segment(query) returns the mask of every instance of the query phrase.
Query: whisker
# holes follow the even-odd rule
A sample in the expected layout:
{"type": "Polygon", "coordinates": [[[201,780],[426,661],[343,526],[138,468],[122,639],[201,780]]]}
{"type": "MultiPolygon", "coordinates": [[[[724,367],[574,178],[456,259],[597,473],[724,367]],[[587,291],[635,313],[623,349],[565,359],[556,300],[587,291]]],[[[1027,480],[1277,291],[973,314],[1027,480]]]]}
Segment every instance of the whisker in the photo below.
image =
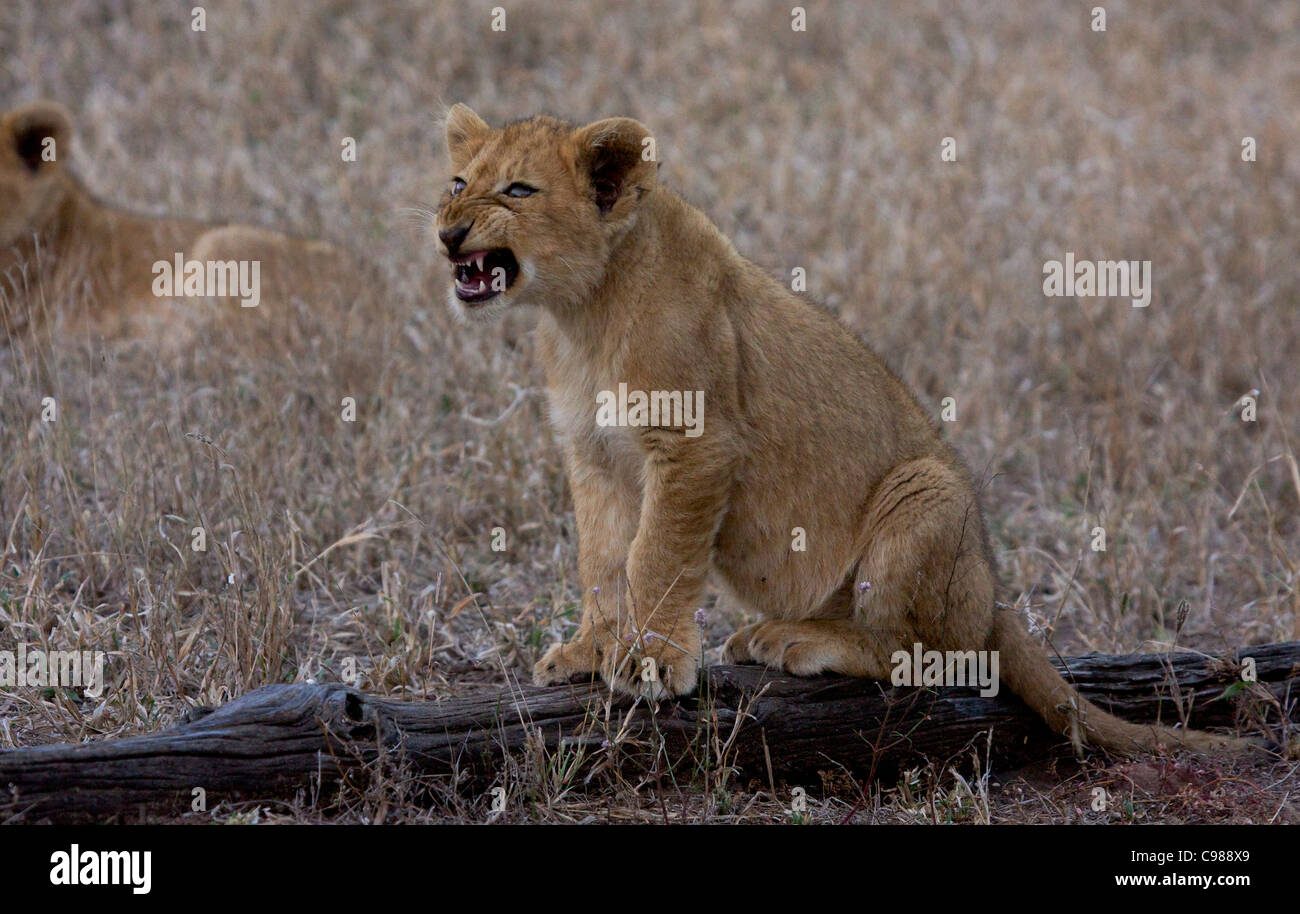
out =
{"type": "Polygon", "coordinates": [[[414,222],[422,222],[427,225],[433,225],[436,221],[436,210],[417,205],[398,208],[396,212],[400,215],[414,222]]]}

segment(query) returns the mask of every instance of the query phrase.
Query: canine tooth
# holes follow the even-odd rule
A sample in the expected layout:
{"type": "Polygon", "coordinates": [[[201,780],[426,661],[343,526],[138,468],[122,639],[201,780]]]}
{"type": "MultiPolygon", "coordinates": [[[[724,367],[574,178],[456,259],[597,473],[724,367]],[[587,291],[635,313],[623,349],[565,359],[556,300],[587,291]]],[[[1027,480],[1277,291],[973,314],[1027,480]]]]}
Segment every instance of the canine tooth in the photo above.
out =
{"type": "Polygon", "coordinates": [[[483,269],[485,258],[485,253],[479,253],[476,258],[476,269],[481,272],[483,269]]]}

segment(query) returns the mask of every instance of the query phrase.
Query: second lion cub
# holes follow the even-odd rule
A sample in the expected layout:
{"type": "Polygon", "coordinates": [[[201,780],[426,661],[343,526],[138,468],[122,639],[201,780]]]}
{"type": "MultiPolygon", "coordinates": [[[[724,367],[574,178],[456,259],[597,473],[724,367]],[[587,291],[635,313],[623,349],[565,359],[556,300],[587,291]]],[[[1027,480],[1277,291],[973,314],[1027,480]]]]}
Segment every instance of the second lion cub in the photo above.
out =
{"type": "Polygon", "coordinates": [[[250,310],[259,314],[258,329],[265,329],[268,311],[282,308],[293,294],[317,297],[338,268],[341,252],[325,242],[295,238],[257,227],[144,216],[106,204],[95,198],[66,165],[74,125],[70,113],[57,103],[39,100],[0,114],[0,339],[52,323],[77,333],[88,331],[108,337],[133,337],[154,330],[173,340],[190,335],[197,316],[247,314],[238,303],[215,309],[175,291],[160,292],[158,263],[172,264],[178,257],[191,264],[220,266],[223,281],[243,265],[257,264],[256,300],[270,302],[250,310]],[[44,288],[35,294],[17,294],[30,285],[44,288]]]}
{"type": "Polygon", "coordinates": [[[533,672],[541,685],[597,672],[619,691],[677,696],[695,689],[701,645],[694,616],[711,573],[764,620],[735,632],[724,648],[729,660],[761,662],[799,676],[828,672],[889,680],[896,650],[999,651],[1003,681],[1061,734],[1127,753],[1173,741],[1209,748],[1227,741],[1209,734],[1127,724],[1081,698],[1059,675],[1014,613],[994,606],[994,564],[970,473],[904,384],[833,316],[793,293],[742,257],[704,215],[658,183],[646,126],[623,117],[578,126],[541,116],[494,129],[462,104],[447,114],[446,139],[453,170],[437,212],[438,236],[451,265],[450,303],[465,318],[489,318],[522,303],[540,308],[539,350],[548,378],[552,423],[563,445],[578,524],[584,614],[575,639],[547,650],[533,672]],[[674,408],[656,421],[632,407],[637,392],[674,408]],[[695,428],[676,420],[675,403],[702,397],[695,428]],[[806,551],[791,549],[794,528],[806,530],[806,551]]]}

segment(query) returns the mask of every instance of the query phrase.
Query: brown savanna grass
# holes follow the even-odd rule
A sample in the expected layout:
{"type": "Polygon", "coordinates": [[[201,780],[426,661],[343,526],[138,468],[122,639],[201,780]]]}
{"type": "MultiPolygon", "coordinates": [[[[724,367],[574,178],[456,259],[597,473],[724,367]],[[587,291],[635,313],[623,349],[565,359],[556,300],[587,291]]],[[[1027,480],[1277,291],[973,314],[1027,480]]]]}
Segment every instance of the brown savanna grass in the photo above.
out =
{"type": "MultiPolygon", "coordinates": [[[[0,107],[49,96],[78,117],[72,165],[99,195],[139,210],[262,224],[347,245],[371,260],[377,280],[329,301],[297,302],[293,330],[273,342],[234,332],[208,334],[191,353],[167,359],[145,345],[62,338],[6,340],[0,358],[0,643],[109,651],[110,687],[100,702],[70,692],[0,691],[0,748],[132,734],[163,728],[192,704],[214,704],[266,683],[340,677],[350,661],[366,690],[439,697],[525,675],[540,649],[576,624],[576,537],[559,454],[548,430],[525,315],[491,328],[457,326],[442,305],[448,277],[425,233],[428,209],[447,173],[433,121],[444,104],[463,100],[494,122],[544,111],[579,120],[626,113],[656,130],[663,180],[706,211],[747,255],[780,277],[804,267],[809,291],[864,336],[934,409],[953,396],[958,416],[946,429],[979,476],[1008,601],[1027,609],[1061,653],[1193,647],[1204,651],[1300,637],[1300,480],[1295,392],[1300,389],[1300,7],[1266,1],[1107,5],[1107,32],[1090,31],[1088,7],[1064,2],[808,4],[808,32],[791,32],[789,3],[509,3],[505,33],[490,31],[492,3],[209,2],[206,33],[190,31],[189,4],[19,0],[0,9],[0,107]],[[1120,299],[1044,298],[1042,264],[1073,250],[1079,258],[1151,260],[1155,284],[1148,309],[1120,299]],[[1259,421],[1242,422],[1240,398],[1255,389],[1259,421]],[[40,421],[44,397],[58,401],[57,422],[40,421]],[[941,162],[940,142],[955,138],[958,161],[941,162]],[[1240,159],[1245,136],[1258,141],[1258,161],[1240,159]],[[341,142],[357,140],[357,162],[341,161],[341,142]],[[356,422],[342,422],[343,398],[356,399],[356,422]],[[197,526],[206,529],[207,552],[189,548],[197,526]],[[1105,527],[1107,551],[1090,549],[1096,526],[1105,527]],[[506,531],[506,551],[491,550],[492,528],[506,531]]],[[[1162,796],[1107,817],[1088,813],[1086,784],[1124,780],[1126,769],[1085,769],[1042,789],[940,770],[815,798],[811,819],[888,821],[1289,820],[1300,815],[1279,766],[1263,772],[1259,808],[1206,787],[1188,808],[1162,796]]],[[[558,821],[790,821],[777,798],[733,786],[665,796],[628,784],[609,797],[570,789],[523,816],[558,821]]],[[[390,773],[331,802],[217,810],[235,819],[486,819],[487,799],[411,793],[403,776],[390,773]]],[[[742,614],[724,604],[709,608],[709,645],[716,647],[742,614]]],[[[4,293],[39,308],[73,308],[29,286],[4,293]]]]}

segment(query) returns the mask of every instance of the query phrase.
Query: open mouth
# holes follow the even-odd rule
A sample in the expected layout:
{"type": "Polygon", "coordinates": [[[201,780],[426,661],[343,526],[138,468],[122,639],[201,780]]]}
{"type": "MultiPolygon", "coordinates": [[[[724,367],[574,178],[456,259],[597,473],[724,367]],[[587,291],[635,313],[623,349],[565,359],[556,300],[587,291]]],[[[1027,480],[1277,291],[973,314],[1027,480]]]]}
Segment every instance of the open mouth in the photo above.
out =
{"type": "Polygon", "coordinates": [[[455,274],[455,294],[461,301],[472,304],[486,302],[510,288],[518,277],[519,267],[517,260],[509,249],[500,248],[459,254],[450,258],[455,274]]]}

